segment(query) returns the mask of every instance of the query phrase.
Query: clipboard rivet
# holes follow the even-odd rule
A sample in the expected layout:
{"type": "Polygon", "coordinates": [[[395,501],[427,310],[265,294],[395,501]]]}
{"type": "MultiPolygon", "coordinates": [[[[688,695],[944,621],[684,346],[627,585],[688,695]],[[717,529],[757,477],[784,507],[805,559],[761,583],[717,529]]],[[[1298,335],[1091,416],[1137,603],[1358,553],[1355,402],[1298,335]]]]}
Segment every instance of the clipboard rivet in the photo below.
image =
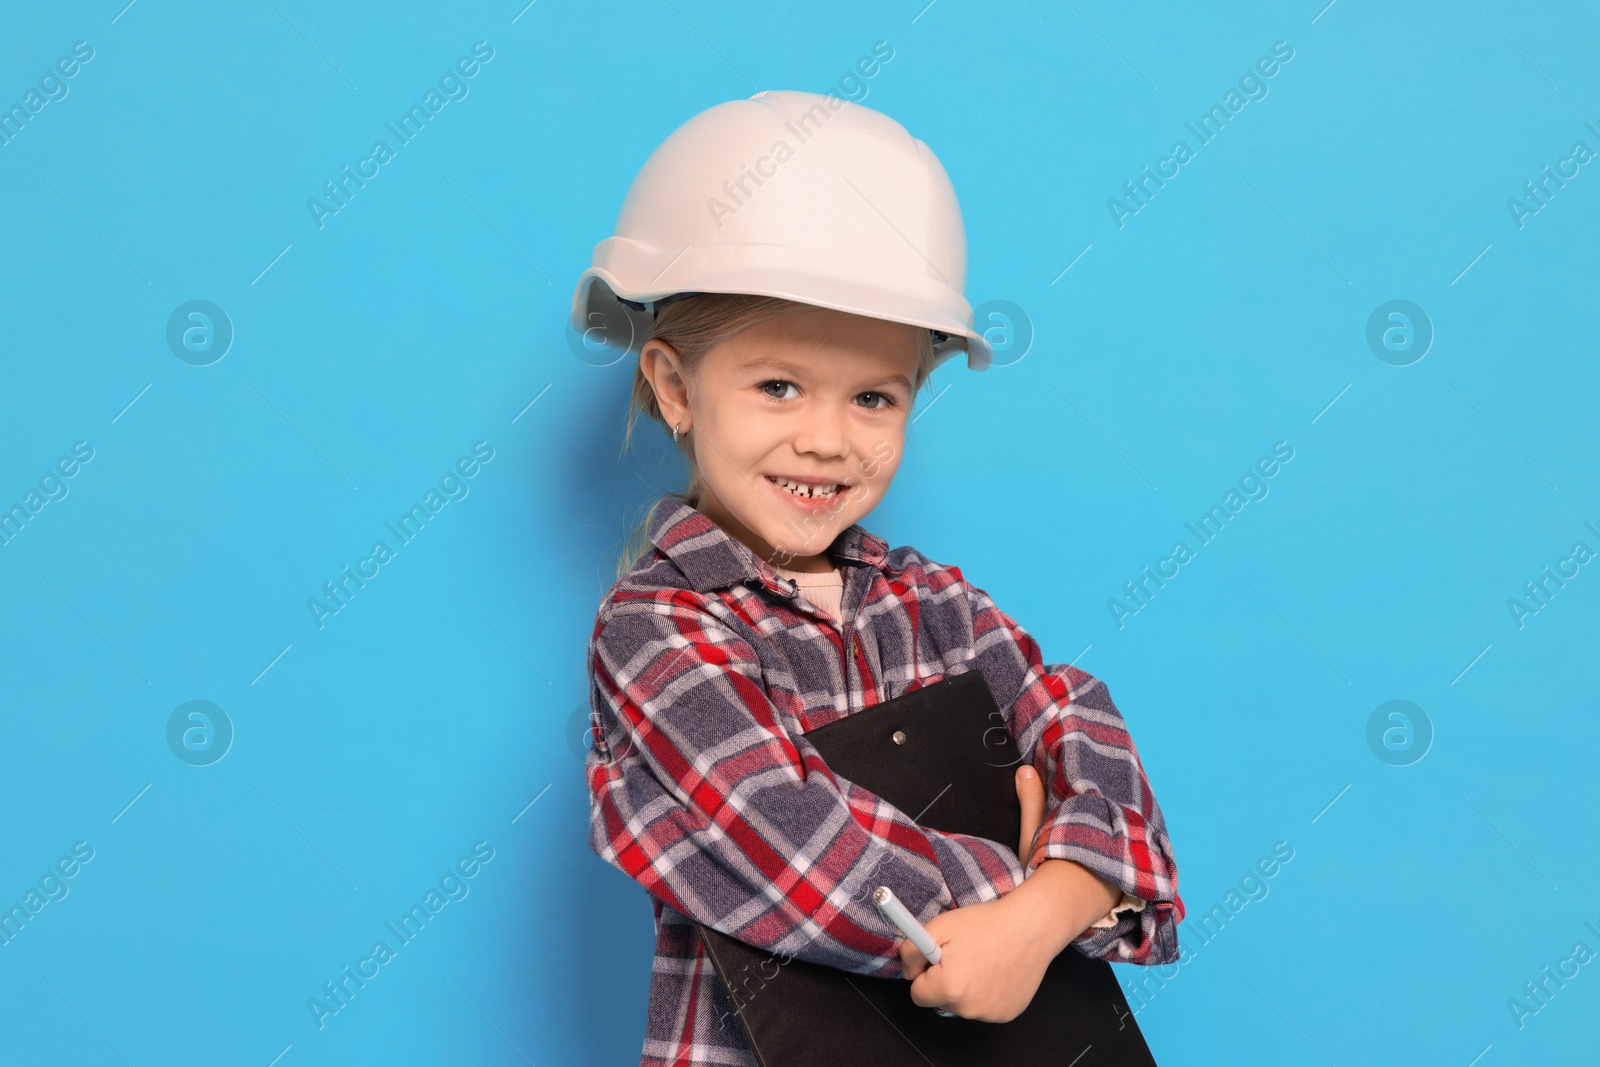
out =
{"type": "Polygon", "coordinates": [[[907,737],[904,731],[897,730],[892,735],[892,739],[896,745],[904,745],[906,741],[907,737]]]}

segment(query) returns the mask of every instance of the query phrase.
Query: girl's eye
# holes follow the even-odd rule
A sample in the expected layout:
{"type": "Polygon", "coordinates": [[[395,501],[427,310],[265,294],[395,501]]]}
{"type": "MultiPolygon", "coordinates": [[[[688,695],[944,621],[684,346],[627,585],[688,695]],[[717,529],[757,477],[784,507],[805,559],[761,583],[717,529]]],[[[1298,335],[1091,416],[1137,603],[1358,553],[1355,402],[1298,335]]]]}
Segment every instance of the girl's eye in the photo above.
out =
{"type": "Polygon", "coordinates": [[[776,395],[768,391],[772,386],[778,386],[782,388],[794,388],[793,383],[785,380],[770,380],[760,384],[759,388],[761,388],[766,394],[774,399],[791,399],[792,397],[776,395]]]}
{"type": "Polygon", "coordinates": [[[867,392],[859,395],[862,397],[874,397],[880,399],[884,403],[875,405],[867,405],[870,410],[881,410],[884,408],[895,406],[895,402],[894,398],[888,394],[879,392],[867,392]]]}

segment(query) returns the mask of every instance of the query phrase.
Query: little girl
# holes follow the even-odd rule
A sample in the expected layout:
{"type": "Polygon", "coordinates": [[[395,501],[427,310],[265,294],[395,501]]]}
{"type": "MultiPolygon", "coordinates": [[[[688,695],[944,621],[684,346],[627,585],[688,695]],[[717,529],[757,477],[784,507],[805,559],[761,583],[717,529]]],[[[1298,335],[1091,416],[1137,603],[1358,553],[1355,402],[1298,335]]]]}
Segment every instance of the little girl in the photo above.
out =
{"type": "Polygon", "coordinates": [[[872,976],[910,978],[914,1002],[978,1020],[1008,1022],[1027,1006],[1053,956],[1066,949],[1134,965],[1175,962],[1183,905],[1166,825],[1125,724],[1102,682],[1071,666],[1045,663],[1035,640],[955,567],[886,543],[858,525],[883,498],[901,462],[912,403],[934,368],[961,351],[975,370],[990,360],[965,298],[965,238],[953,188],[933,152],[885,115],[830,95],[767,91],[703,111],[673,133],[640,169],[616,224],[578,284],[572,321],[585,340],[639,353],[627,430],[640,409],[669,429],[691,472],[687,490],[658,499],[599,607],[588,651],[594,743],[586,764],[593,850],[648,889],[655,906],[656,942],[641,1066],[757,1064],[754,1054],[694,929],[697,921],[768,952],[872,976]],[[827,769],[804,732],[969,669],[980,670],[1024,759],[1016,774],[1025,830],[1016,844],[938,831],[827,769]],[[942,945],[934,966],[877,914],[870,893],[886,884],[942,945]]]}

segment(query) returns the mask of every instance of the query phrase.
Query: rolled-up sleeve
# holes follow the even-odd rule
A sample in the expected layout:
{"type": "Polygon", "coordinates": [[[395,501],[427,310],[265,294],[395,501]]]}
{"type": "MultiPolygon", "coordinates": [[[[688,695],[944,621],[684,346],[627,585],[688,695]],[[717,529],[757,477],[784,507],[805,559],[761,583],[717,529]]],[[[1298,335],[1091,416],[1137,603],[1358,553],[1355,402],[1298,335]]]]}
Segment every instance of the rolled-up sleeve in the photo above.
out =
{"type": "Polygon", "coordinates": [[[1071,944],[1090,957],[1137,964],[1164,964],[1178,959],[1177,925],[1184,915],[1174,854],[1163,816],[1123,718],[1102,681],[1070,665],[1045,663],[1032,636],[996,606],[987,593],[963,581],[973,614],[975,660],[1005,715],[1022,757],[1032,763],[1048,786],[1047,811],[1028,858],[1028,871],[1051,857],[1075,861],[1145,905],[1137,911],[1120,911],[1110,927],[1086,929],[1071,944]]]}
{"type": "Polygon", "coordinates": [[[683,915],[761,949],[862,974],[899,976],[898,935],[878,914],[870,899],[873,888],[886,884],[922,922],[949,908],[995,899],[1022,881],[1022,865],[1013,850],[985,839],[924,829],[903,812],[864,788],[834,776],[797,729],[799,706],[779,708],[769,696],[755,651],[746,639],[685,592],[617,605],[598,621],[590,643],[591,711],[595,742],[585,764],[590,800],[590,848],[683,915]]]}

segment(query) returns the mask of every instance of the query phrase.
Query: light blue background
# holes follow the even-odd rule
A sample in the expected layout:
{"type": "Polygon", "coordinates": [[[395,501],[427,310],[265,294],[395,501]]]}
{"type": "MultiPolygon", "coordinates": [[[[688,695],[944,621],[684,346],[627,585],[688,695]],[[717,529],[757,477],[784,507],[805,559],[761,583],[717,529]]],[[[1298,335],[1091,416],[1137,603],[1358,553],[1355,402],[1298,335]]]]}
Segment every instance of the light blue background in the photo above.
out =
{"type": "Polygon", "coordinates": [[[901,476],[867,528],[961,568],[1062,661],[1104,678],[1130,725],[1176,842],[1187,958],[1137,1016],[1162,1064],[1576,1063],[1600,1042],[1600,962],[1590,962],[1519,1030],[1506,1003],[1600,927],[1595,702],[1600,575],[1590,563],[1519,630],[1506,602],[1580,540],[1599,550],[1594,294],[1600,163],[1590,163],[1519,229],[1506,203],[1579,140],[1600,151],[1600,19],[1585,5],[1301,3],[1128,8],[1113,4],[590,4],[321,5],[110,0],[9,12],[0,42],[0,105],[11,106],[79,39],[95,56],[1,153],[0,504],[13,505],[79,440],[95,457],[0,553],[3,613],[0,904],[14,904],[79,840],[95,857],[0,953],[0,1061],[33,1064],[623,1064],[638,1057],[651,943],[646,894],[587,851],[587,805],[571,712],[585,700],[585,644],[628,518],[684,476],[655,426],[618,459],[631,367],[581,362],[564,334],[572,287],[650,149],[696,111],[770,87],[826,91],[881,39],[895,54],[855,97],[892,115],[941,155],[967,212],[971,302],[1014,301],[1036,332],[1026,357],[980,375],[947,365],[924,396],[901,476]],[[305,605],[480,440],[495,450],[469,487],[320,631],[305,605]],[[305,205],[479,39],[495,58],[321,230],[305,205]],[[306,1004],[480,840],[495,858],[321,1030],[306,1004]],[[1120,230],[1106,205],[1280,40],[1295,57],[1120,230]],[[1295,458],[1121,629],[1107,605],[1280,440],[1295,458]],[[166,347],[168,315],[193,298],[223,306],[237,334],[220,363],[191,367],[166,347]],[[1425,359],[1396,368],[1366,347],[1367,317],[1392,298],[1420,304],[1437,332],[1425,359]],[[196,698],[222,706],[237,734],[220,763],[189,767],[166,747],[168,715],[196,698]],[[1419,704],[1436,734],[1420,763],[1391,767],[1367,747],[1368,717],[1392,698],[1419,704]],[[1193,927],[1278,840],[1295,856],[1208,944],[1193,927]]]}

